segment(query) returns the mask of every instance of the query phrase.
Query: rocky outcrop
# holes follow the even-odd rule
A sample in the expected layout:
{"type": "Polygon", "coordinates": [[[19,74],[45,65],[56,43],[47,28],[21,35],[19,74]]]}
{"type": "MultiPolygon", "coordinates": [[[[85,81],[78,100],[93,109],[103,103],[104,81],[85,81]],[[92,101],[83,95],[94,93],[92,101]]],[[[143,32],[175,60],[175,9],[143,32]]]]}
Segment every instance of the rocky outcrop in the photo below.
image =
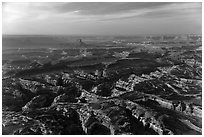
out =
{"type": "Polygon", "coordinates": [[[32,111],[35,109],[45,107],[45,106],[47,102],[47,97],[43,95],[40,95],[35,97],[25,105],[22,109],[23,112],[32,111]]]}
{"type": "MultiPolygon", "coordinates": [[[[195,134],[202,134],[202,92],[201,69],[200,64],[192,65],[189,59],[187,64],[183,60],[176,61],[168,59],[168,51],[165,55],[155,56],[152,58],[127,58],[117,59],[111,55],[116,50],[111,48],[110,55],[100,57],[89,57],[70,59],[67,56],[65,61],[54,61],[56,64],[51,63],[39,65],[38,63],[30,64],[31,70],[18,71],[18,78],[4,77],[2,84],[2,101],[3,111],[2,116],[3,134],[22,135],[142,135],[146,134],[151,135],[166,135],[195,134]],[[19,75],[23,73],[27,73],[24,75],[19,75]],[[169,63],[162,62],[165,60],[169,63]]],[[[63,53],[69,54],[67,49],[63,53]]],[[[122,53],[125,49],[120,49],[122,53]]],[[[61,54],[61,50],[56,50],[61,54]]],[[[95,48],[90,50],[94,52],[95,48]]]]}

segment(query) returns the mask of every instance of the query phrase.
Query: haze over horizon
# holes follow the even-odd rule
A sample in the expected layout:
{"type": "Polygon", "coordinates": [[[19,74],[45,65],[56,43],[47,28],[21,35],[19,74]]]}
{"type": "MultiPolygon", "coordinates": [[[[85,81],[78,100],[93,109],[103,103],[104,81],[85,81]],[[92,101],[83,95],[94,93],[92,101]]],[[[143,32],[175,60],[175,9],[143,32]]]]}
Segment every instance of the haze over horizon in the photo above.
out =
{"type": "Polygon", "coordinates": [[[202,2],[173,2],[175,3],[167,2],[104,2],[76,2],[70,3],[66,2],[30,2],[26,3],[22,2],[17,3],[9,2],[7,3],[3,3],[2,30],[3,34],[9,34],[14,35],[18,34],[23,35],[45,35],[49,34],[54,35],[125,35],[154,34],[202,34],[202,2]]]}

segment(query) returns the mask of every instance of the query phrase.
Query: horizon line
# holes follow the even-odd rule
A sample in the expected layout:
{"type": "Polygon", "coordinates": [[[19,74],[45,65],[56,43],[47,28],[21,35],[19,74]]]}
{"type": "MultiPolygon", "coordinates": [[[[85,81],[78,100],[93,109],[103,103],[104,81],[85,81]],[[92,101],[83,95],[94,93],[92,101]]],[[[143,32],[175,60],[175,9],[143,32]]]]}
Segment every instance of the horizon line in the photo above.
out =
{"type": "Polygon", "coordinates": [[[158,36],[165,35],[201,35],[202,37],[202,34],[194,33],[189,33],[185,34],[134,34],[136,35],[132,34],[128,34],[124,35],[120,34],[115,35],[111,34],[2,34],[2,36],[57,36],[55,35],[64,36],[140,36],[145,35],[143,36],[154,35],[158,36]]]}

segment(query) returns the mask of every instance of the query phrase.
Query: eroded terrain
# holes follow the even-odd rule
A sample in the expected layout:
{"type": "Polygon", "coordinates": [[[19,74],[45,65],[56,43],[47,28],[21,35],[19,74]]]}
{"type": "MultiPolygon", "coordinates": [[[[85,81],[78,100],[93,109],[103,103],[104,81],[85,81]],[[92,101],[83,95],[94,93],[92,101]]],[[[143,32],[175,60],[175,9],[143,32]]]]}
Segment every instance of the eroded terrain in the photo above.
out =
{"type": "Polygon", "coordinates": [[[28,135],[63,135],[67,134],[72,135],[105,135],[118,135],[122,134],[135,135],[165,135],[173,134],[177,135],[202,134],[202,60],[201,45],[195,40],[188,44],[184,43],[178,45],[178,41],[174,43],[162,43],[162,45],[153,45],[153,43],[123,43],[119,40],[115,40],[111,43],[113,47],[103,45],[97,48],[89,47],[88,44],[81,42],[78,48],[62,49],[42,48],[44,49],[7,49],[3,50],[3,55],[2,66],[3,70],[2,89],[2,124],[3,134],[28,135]]]}

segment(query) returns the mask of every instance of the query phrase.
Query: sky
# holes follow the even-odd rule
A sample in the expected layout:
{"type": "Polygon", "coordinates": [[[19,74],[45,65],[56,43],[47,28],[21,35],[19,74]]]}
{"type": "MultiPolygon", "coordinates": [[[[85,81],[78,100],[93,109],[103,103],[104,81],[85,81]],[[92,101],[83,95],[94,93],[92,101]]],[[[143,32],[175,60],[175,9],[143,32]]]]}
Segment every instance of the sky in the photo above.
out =
{"type": "Polygon", "coordinates": [[[75,2],[71,3],[65,2],[27,2],[29,3],[21,2],[16,3],[10,2],[4,2],[2,8],[2,34],[20,34],[24,35],[28,34],[30,35],[35,34],[44,35],[48,34],[57,35],[57,34],[64,35],[128,35],[151,34],[202,34],[202,2],[176,2],[172,3],[168,2],[75,2]]]}

